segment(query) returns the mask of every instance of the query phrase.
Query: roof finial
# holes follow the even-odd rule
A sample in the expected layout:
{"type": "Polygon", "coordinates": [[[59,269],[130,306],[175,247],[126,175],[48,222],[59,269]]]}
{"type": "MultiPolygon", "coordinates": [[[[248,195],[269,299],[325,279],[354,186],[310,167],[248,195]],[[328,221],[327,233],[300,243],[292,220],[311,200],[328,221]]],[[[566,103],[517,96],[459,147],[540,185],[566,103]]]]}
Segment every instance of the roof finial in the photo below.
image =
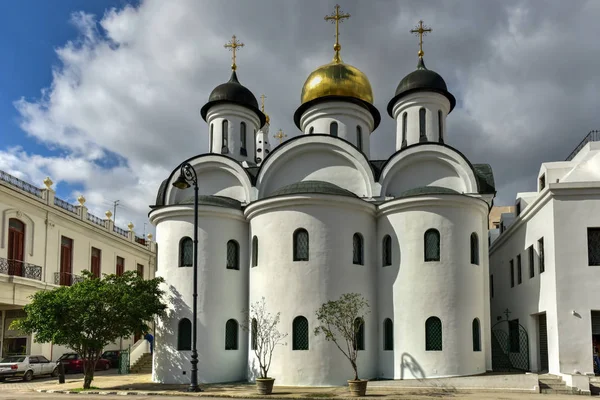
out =
{"type": "Polygon", "coordinates": [[[231,68],[234,72],[237,68],[236,61],[236,49],[240,47],[244,47],[244,44],[238,41],[235,35],[233,35],[231,40],[226,44],[224,46],[225,48],[229,48],[229,50],[233,52],[232,57],[232,63],[231,68]]]}
{"type": "Polygon", "coordinates": [[[414,34],[419,36],[419,50],[418,55],[420,59],[422,59],[424,54],[422,44],[423,46],[423,42],[422,38],[429,32],[432,32],[432,29],[424,25],[422,20],[420,20],[418,25],[413,30],[409,31],[414,34]]]}
{"type": "Polygon", "coordinates": [[[330,20],[335,24],[335,40],[334,49],[335,53],[334,55],[333,62],[338,63],[342,62],[341,61],[340,53],[341,47],[339,43],[339,23],[346,19],[350,18],[351,14],[340,14],[340,6],[336,3],[335,9],[335,13],[325,17],[325,21],[330,20]]]}
{"type": "Polygon", "coordinates": [[[265,100],[267,97],[267,96],[263,94],[260,96],[261,100],[261,112],[265,113],[265,104],[264,106],[265,100]]]}
{"type": "Polygon", "coordinates": [[[281,130],[283,129],[279,129],[279,130],[273,137],[279,140],[280,145],[281,144],[284,138],[288,136],[281,130]]]}

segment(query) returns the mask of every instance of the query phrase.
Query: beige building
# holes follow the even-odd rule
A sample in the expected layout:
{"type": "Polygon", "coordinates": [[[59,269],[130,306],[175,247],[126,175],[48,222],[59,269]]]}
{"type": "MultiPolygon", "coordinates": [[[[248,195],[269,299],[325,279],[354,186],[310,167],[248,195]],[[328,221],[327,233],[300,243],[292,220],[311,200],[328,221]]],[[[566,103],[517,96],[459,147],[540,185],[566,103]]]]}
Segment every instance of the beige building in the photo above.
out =
{"type": "Polygon", "coordinates": [[[489,216],[489,229],[499,229],[500,225],[501,215],[504,213],[511,213],[511,214],[515,212],[515,206],[493,206],[490,211],[489,216]]]}
{"type": "MultiPolygon", "coordinates": [[[[124,230],[114,225],[109,211],[104,219],[88,213],[83,196],[79,196],[77,206],[56,197],[50,178],[44,180],[45,188],[40,188],[0,171],[0,222],[2,228],[0,232],[0,357],[12,354],[42,354],[53,361],[69,350],[64,347],[35,343],[31,336],[8,329],[14,319],[24,316],[23,306],[29,302],[29,297],[37,291],[55,288],[59,285],[70,285],[81,279],[82,270],[89,270],[98,276],[115,273],[119,274],[129,270],[136,270],[147,279],[154,277],[156,261],[156,245],[152,241],[136,235],[131,224],[124,230]]],[[[116,344],[116,348],[128,345],[130,341],[116,344]]]]}

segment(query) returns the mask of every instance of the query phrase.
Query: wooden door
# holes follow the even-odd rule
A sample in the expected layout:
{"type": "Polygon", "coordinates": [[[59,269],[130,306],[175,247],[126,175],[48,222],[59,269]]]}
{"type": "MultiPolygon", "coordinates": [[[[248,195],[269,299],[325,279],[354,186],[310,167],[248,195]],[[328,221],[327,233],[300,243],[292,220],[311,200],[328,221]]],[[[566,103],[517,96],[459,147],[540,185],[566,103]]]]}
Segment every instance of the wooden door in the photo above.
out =
{"type": "Polygon", "coordinates": [[[60,274],[60,285],[71,286],[72,280],[72,251],[73,243],[72,239],[62,236],[61,239],[61,251],[60,274]]]}
{"type": "Polygon", "coordinates": [[[23,222],[12,217],[9,221],[8,250],[9,275],[23,276],[24,247],[24,240],[25,226],[23,222]]]}
{"type": "Polygon", "coordinates": [[[124,273],[124,259],[121,257],[117,256],[116,271],[116,275],[118,276],[122,276],[124,273]]]}
{"type": "Polygon", "coordinates": [[[94,276],[98,278],[100,278],[100,266],[101,252],[99,249],[92,247],[91,260],[91,271],[94,276]]]}

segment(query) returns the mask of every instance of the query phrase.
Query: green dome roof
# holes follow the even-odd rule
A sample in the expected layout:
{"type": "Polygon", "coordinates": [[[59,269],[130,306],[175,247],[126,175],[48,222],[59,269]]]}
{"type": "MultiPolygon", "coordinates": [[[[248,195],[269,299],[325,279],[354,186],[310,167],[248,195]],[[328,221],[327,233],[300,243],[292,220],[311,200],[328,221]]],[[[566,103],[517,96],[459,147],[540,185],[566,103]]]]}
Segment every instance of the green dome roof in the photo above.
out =
{"type": "Polygon", "coordinates": [[[398,198],[410,197],[414,196],[436,194],[461,194],[455,190],[449,188],[436,186],[426,186],[424,187],[419,187],[408,190],[400,194],[398,198]]]}
{"type": "MultiPolygon", "coordinates": [[[[241,203],[237,200],[230,198],[221,196],[199,195],[198,198],[198,204],[201,205],[221,207],[236,209],[241,210],[241,203]]],[[[178,202],[179,205],[188,204],[194,204],[194,195],[178,202]]]]}
{"type": "Polygon", "coordinates": [[[323,194],[334,195],[358,198],[358,196],[352,192],[329,182],[308,180],[291,184],[283,187],[275,191],[266,197],[272,197],[285,195],[302,194],[323,194]]]}

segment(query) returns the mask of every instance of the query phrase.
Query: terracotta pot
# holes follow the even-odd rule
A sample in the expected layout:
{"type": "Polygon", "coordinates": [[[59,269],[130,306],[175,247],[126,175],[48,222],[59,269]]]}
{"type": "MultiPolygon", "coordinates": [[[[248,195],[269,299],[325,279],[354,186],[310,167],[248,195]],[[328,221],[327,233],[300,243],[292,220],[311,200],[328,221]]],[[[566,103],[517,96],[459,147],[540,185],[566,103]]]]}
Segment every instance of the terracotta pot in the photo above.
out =
{"type": "Polygon", "coordinates": [[[259,394],[264,395],[268,395],[272,393],[272,391],[275,379],[273,378],[257,378],[256,381],[258,392],[259,394]]]}
{"type": "Polygon", "coordinates": [[[367,385],[368,381],[366,380],[348,380],[348,383],[350,391],[350,395],[354,397],[356,397],[365,396],[366,394],[367,385]]]}

